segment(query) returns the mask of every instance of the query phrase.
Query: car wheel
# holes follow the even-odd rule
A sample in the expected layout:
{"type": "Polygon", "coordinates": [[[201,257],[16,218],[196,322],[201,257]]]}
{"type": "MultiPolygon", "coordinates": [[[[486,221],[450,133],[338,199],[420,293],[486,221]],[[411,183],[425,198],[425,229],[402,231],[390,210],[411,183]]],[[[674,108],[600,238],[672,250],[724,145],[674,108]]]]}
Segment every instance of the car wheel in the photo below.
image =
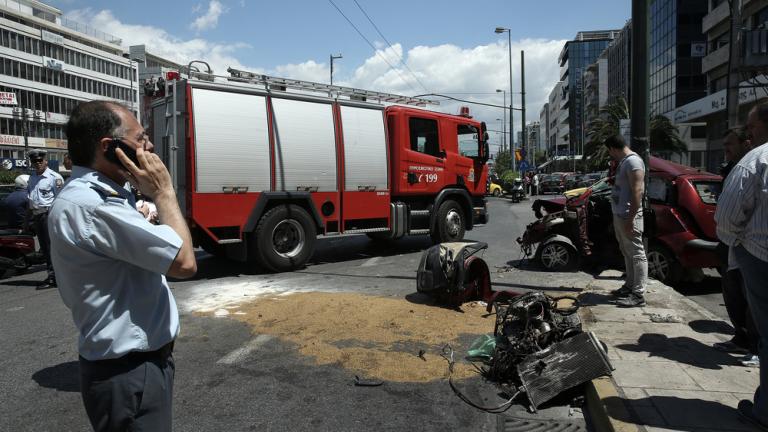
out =
{"type": "Polygon", "coordinates": [[[667,285],[675,283],[679,281],[682,273],[682,267],[668,250],[659,244],[652,243],[649,248],[646,254],[648,263],[648,275],[653,278],[667,285]]]}
{"type": "Polygon", "coordinates": [[[502,194],[501,193],[500,189],[495,189],[492,194],[493,194],[494,197],[498,197],[502,194]]]}
{"type": "Polygon", "coordinates": [[[576,253],[570,245],[560,241],[553,241],[540,246],[537,254],[539,261],[546,270],[553,271],[566,271],[570,270],[575,266],[576,258],[576,253]]]}
{"type": "Polygon", "coordinates": [[[250,251],[261,265],[269,270],[280,272],[293,270],[303,267],[314,251],[314,246],[317,234],[315,224],[309,214],[302,208],[296,205],[281,205],[270,210],[262,216],[254,233],[255,237],[254,247],[250,251]]]}
{"type": "Polygon", "coordinates": [[[458,241],[463,239],[465,232],[464,214],[462,209],[457,202],[450,200],[445,200],[439,207],[436,217],[435,226],[432,227],[431,236],[435,243],[441,243],[445,242],[458,241]]]}

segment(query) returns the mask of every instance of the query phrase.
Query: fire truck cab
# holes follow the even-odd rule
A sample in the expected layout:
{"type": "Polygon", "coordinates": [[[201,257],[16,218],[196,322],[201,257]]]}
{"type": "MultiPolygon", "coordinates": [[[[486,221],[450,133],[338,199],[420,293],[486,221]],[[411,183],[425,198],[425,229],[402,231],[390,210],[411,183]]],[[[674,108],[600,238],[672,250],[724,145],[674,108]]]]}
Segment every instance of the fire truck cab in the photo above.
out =
{"type": "Polygon", "coordinates": [[[157,152],[169,168],[182,210],[188,221],[196,244],[213,254],[255,263],[270,271],[286,271],[302,267],[313,254],[316,236],[363,233],[374,239],[395,239],[407,235],[430,235],[435,242],[462,240],[465,231],[488,220],[484,197],[487,174],[488,147],[485,126],[466,115],[450,115],[388,103],[424,105],[428,100],[279,78],[231,70],[232,77],[200,79],[183,78],[168,82],[164,96],[151,104],[150,131],[157,152]]]}

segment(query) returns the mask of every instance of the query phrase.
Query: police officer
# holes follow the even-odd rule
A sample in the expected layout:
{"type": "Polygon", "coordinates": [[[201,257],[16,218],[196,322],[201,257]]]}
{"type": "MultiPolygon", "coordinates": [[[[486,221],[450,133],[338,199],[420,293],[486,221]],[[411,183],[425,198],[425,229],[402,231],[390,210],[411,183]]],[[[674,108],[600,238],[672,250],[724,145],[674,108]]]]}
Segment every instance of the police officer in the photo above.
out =
{"type": "Polygon", "coordinates": [[[191,236],[178,204],[168,171],[158,156],[152,153],[153,145],[132,113],[120,105],[103,101],[91,101],[77,106],[71,114],[67,126],[69,153],[74,165],[70,179],[54,203],[49,216],[49,225],[52,241],[51,257],[57,272],[59,290],[64,303],[70,310],[79,335],[80,386],[85,409],[94,431],[136,430],[170,431],[172,427],[172,393],[175,368],[172,353],[174,341],[179,331],[179,317],[176,304],[165,277],[186,278],[193,276],[197,270],[191,236]],[[159,225],[150,224],[136,209],[133,194],[124,187],[128,180],[145,196],[153,200],[157,208],[159,225]],[[134,161],[126,155],[135,153],[134,161]]]}
{"type": "Polygon", "coordinates": [[[38,288],[56,287],[56,280],[50,257],[50,245],[47,221],[49,210],[59,190],[63,187],[64,181],[61,175],[48,168],[48,163],[45,149],[32,149],[28,154],[33,171],[29,178],[27,190],[28,194],[28,219],[37,235],[41,251],[45,258],[48,273],[47,278],[38,288]]]}

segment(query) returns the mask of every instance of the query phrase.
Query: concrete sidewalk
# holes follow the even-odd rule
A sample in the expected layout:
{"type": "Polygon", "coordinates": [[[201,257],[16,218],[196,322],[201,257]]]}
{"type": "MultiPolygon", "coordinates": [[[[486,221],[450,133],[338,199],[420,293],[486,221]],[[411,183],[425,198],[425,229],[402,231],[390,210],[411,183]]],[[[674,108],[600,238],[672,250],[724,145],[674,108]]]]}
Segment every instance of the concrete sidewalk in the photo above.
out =
{"type": "Polygon", "coordinates": [[[621,286],[618,272],[607,272],[595,278],[581,297],[583,306],[581,310],[585,330],[593,331],[608,347],[608,354],[615,369],[613,377],[594,380],[588,388],[588,406],[599,430],[609,431],[664,430],[693,431],[747,431],[755,429],[739,419],[736,408],[740,399],[750,399],[758,384],[759,374],[758,368],[747,368],[736,362],[739,356],[722,353],[711,348],[713,343],[730,339],[730,325],[667,286],[651,280],[646,297],[648,306],[643,308],[619,308],[611,303],[610,291],[621,286]]]}

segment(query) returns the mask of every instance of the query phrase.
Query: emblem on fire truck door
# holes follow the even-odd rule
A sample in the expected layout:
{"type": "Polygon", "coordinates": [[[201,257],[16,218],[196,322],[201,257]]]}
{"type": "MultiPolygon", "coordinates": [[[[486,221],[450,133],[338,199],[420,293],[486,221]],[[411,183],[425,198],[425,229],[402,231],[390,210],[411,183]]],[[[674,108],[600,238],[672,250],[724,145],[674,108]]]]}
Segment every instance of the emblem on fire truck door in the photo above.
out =
{"type": "Polygon", "coordinates": [[[475,172],[473,168],[470,168],[468,176],[468,181],[472,182],[475,181],[475,172]]]}

